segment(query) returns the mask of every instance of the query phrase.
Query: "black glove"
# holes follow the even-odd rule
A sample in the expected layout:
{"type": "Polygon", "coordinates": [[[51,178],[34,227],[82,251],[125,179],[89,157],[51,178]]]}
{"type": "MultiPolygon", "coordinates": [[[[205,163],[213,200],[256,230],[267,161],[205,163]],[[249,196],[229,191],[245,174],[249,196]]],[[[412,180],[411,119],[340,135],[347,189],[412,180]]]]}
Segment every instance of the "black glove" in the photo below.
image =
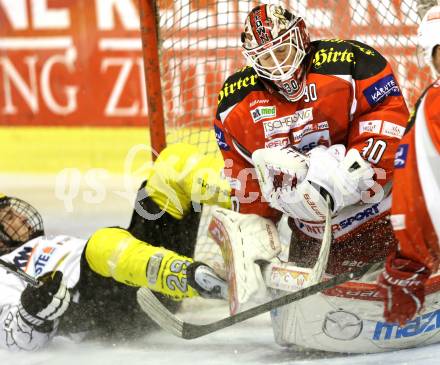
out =
{"type": "Polygon", "coordinates": [[[206,265],[200,262],[193,262],[186,270],[187,274],[188,284],[192,287],[197,290],[200,295],[205,298],[218,299],[228,299],[228,285],[226,281],[221,278],[215,273],[213,269],[206,265]]]}
{"type": "Polygon", "coordinates": [[[39,287],[35,287],[28,285],[21,295],[21,302],[19,306],[19,313],[25,322],[39,329],[39,331],[48,332],[53,329],[53,321],[61,316],[68,308],[70,301],[70,294],[66,286],[62,281],[63,275],[60,271],[47,273],[38,279],[42,283],[39,287]]]}

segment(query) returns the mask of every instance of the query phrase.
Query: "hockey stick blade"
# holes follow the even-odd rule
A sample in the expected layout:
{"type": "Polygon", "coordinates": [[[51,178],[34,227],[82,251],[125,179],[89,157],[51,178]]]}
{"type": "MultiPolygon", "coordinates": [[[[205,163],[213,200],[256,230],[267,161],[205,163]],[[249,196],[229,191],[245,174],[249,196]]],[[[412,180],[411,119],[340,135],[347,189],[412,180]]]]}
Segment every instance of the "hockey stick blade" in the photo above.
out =
{"type": "Polygon", "coordinates": [[[291,293],[263,304],[254,307],[239,313],[211,323],[199,325],[190,323],[183,321],[167,310],[148,288],[140,288],[137,293],[137,299],[142,310],[162,328],[178,337],[186,339],[195,339],[228,327],[290,303],[294,302],[344,283],[351,280],[360,278],[368,272],[373,272],[382,267],[384,260],[366,265],[365,266],[336,276],[328,280],[305,288],[293,293],[291,293]]]}

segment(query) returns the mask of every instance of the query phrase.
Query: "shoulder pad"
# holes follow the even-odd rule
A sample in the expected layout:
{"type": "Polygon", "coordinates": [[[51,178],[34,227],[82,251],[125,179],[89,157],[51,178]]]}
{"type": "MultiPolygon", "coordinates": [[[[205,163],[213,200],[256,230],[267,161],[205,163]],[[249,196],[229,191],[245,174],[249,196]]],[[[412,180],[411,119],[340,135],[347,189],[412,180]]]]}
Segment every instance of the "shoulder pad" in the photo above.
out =
{"type": "Polygon", "coordinates": [[[350,40],[328,39],[330,40],[320,40],[312,42],[314,49],[312,65],[310,72],[322,74],[335,75],[352,75],[354,79],[359,80],[368,78],[380,72],[386,67],[387,63],[386,59],[377,51],[371,47],[358,41],[350,40]]]}
{"type": "Polygon", "coordinates": [[[230,76],[225,82],[218,96],[218,101],[217,118],[219,118],[219,114],[228,109],[242,100],[252,91],[261,91],[266,90],[262,82],[260,81],[258,76],[252,67],[247,66],[230,76]]]}

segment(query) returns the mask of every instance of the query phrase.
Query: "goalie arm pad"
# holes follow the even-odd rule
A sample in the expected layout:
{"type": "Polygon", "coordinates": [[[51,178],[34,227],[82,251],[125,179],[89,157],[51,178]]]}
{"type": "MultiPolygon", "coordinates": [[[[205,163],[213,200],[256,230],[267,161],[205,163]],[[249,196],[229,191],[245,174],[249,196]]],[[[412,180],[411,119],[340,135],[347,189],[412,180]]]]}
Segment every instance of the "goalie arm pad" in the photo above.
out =
{"type": "Polygon", "coordinates": [[[221,173],[224,165],[223,161],[220,157],[201,154],[193,145],[182,143],[178,143],[165,148],[158,157],[149,173],[148,180],[146,187],[146,192],[160,208],[166,211],[176,219],[181,219],[190,209],[191,202],[210,205],[215,204],[228,208],[230,207],[230,186],[226,179],[222,178],[221,173]]]}
{"type": "Polygon", "coordinates": [[[126,230],[119,228],[105,228],[97,231],[90,237],[85,250],[86,261],[91,270],[104,277],[110,277],[121,283],[132,286],[143,286],[177,300],[182,300],[183,298],[197,296],[197,292],[187,283],[186,269],[193,262],[191,258],[186,257],[161,247],[152,246],[135,238],[126,230]]]}
{"type": "Polygon", "coordinates": [[[268,262],[279,254],[281,247],[276,227],[272,221],[253,214],[243,214],[220,208],[215,208],[209,228],[209,235],[219,244],[226,265],[227,279],[229,286],[230,313],[234,314],[243,310],[248,306],[262,301],[267,298],[266,287],[258,261],[268,262]]]}

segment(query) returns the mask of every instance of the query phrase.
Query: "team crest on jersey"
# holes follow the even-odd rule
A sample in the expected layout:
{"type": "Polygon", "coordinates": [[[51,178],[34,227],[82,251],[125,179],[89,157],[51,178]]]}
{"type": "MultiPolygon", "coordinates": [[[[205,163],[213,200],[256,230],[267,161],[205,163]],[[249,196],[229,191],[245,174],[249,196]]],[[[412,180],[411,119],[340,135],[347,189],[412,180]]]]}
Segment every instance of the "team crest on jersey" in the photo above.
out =
{"type": "Polygon", "coordinates": [[[401,96],[401,92],[399,87],[393,75],[390,74],[377,81],[369,87],[363,91],[364,96],[365,96],[369,104],[373,107],[381,103],[389,96],[401,96]]]}
{"type": "Polygon", "coordinates": [[[256,123],[262,120],[272,118],[276,116],[276,107],[274,106],[260,106],[250,111],[252,119],[253,119],[254,123],[256,123]]]}
{"type": "Polygon", "coordinates": [[[395,155],[394,166],[397,169],[404,168],[406,165],[407,158],[409,147],[409,145],[407,144],[400,144],[395,155]]]}

